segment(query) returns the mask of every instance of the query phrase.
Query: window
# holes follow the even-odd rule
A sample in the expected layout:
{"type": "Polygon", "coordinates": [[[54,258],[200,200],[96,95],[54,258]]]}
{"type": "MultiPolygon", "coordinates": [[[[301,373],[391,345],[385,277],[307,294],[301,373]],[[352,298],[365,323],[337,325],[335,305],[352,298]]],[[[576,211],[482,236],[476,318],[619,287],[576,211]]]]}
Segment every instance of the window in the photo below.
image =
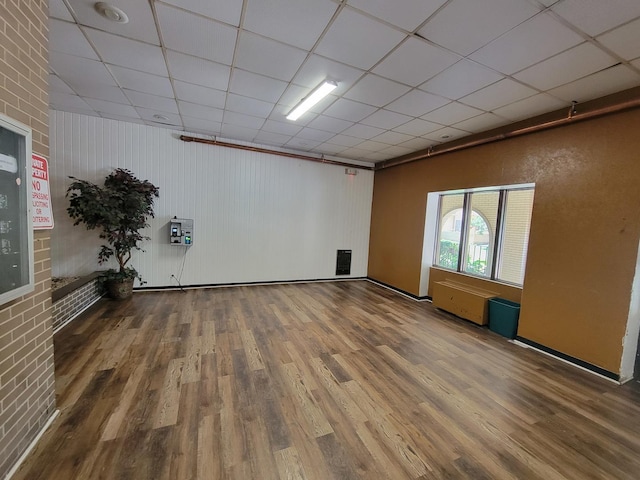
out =
{"type": "Polygon", "coordinates": [[[455,192],[444,192],[440,196],[435,264],[440,267],[490,279],[521,285],[523,281],[528,243],[534,188],[520,187],[485,189],[463,193],[455,192]]]}
{"type": "Polygon", "coordinates": [[[34,284],[32,219],[29,200],[31,175],[31,130],[26,126],[3,115],[0,115],[0,305],[5,303],[33,290],[34,284]]]}

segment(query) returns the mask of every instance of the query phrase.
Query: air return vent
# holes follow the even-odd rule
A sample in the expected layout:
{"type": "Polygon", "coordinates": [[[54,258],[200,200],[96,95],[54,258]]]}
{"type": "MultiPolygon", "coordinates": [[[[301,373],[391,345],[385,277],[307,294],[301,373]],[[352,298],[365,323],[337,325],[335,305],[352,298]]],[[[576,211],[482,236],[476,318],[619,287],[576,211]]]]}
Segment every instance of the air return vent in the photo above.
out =
{"type": "Polygon", "coordinates": [[[352,250],[337,250],[336,275],[350,275],[351,260],[352,250]]]}

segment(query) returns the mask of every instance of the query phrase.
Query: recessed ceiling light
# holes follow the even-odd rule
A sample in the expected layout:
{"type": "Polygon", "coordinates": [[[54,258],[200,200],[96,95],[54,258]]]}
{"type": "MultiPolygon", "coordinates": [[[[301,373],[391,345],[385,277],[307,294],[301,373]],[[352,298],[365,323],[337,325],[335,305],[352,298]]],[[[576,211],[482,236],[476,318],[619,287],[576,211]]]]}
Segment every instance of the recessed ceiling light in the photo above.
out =
{"type": "Polygon", "coordinates": [[[163,121],[167,121],[170,119],[167,116],[159,114],[154,114],[153,117],[155,119],[163,121]]]}
{"type": "Polygon", "coordinates": [[[124,24],[129,22],[129,18],[125,12],[119,8],[105,2],[97,2],[94,6],[95,9],[99,14],[107,19],[115,22],[124,24]]]}

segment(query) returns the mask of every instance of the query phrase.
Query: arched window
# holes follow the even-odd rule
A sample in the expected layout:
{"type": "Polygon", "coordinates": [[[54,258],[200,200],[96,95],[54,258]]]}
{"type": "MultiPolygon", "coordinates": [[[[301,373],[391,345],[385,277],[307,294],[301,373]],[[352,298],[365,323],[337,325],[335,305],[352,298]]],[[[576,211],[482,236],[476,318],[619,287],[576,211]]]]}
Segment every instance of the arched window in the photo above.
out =
{"type": "Polygon", "coordinates": [[[521,285],[523,280],[534,192],[533,188],[532,187],[486,189],[462,193],[454,192],[441,194],[439,206],[439,227],[437,233],[435,264],[441,267],[470,274],[521,285]]]}

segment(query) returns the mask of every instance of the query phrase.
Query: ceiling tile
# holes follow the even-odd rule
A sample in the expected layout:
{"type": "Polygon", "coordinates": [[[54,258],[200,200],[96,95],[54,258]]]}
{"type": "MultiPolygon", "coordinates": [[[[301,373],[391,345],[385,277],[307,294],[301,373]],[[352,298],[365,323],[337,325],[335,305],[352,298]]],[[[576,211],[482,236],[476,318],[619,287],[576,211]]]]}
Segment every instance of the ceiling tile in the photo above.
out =
{"type": "Polygon", "coordinates": [[[322,143],[323,142],[319,142],[311,140],[298,138],[292,138],[285,146],[287,147],[300,150],[309,151],[322,143]]]}
{"type": "Polygon", "coordinates": [[[233,125],[247,128],[256,129],[256,130],[260,129],[265,122],[265,118],[260,118],[253,116],[235,112],[231,112],[227,110],[224,114],[223,123],[223,132],[225,124],[233,125]]]}
{"type": "Polygon", "coordinates": [[[384,129],[369,126],[360,124],[356,124],[343,131],[343,135],[365,139],[369,139],[374,137],[382,133],[384,133],[384,129]]]}
{"type": "Polygon", "coordinates": [[[419,32],[424,38],[465,56],[488,43],[541,11],[530,3],[522,0],[453,0],[433,17],[419,32]]]}
{"type": "Polygon", "coordinates": [[[297,47],[310,50],[316,42],[338,8],[337,4],[329,0],[271,0],[267,2],[263,0],[248,0],[243,24],[243,28],[297,47]]]}
{"type": "Polygon", "coordinates": [[[285,144],[290,141],[292,137],[286,135],[260,130],[254,139],[255,142],[270,145],[277,146],[281,146],[285,144]]]}
{"type": "Polygon", "coordinates": [[[179,80],[203,86],[220,90],[227,90],[229,83],[230,69],[228,66],[172,51],[166,51],[168,65],[172,77],[179,80]]]}
{"type": "Polygon", "coordinates": [[[405,142],[412,139],[413,136],[394,131],[388,131],[374,137],[373,136],[373,140],[391,145],[394,145],[405,142]]]}
{"type": "Polygon", "coordinates": [[[569,102],[574,101],[583,102],[640,85],[640,75],[624,65],[618,65],[583,78],[581,79],[551,90],[548,93],[569,102]]]}
{"type": "Polygon", "coordinates": [[[56,18],[66,20],[71,22],[75,22],[75,20],[62,0],[49,0],[49,16],[52,18],[56,18]]]}
{"type": "Polygon", "coordinates": [[[160,3],[155,3],[157,14],[164,45],[170,49],[228,65],[232,63],[237,34],[237,29],[225,24],[204,18],[160,3]]]}
{"type": "Polygon", "coordinates": [[[101,114],[109,114],[123,116],[133,118],[140,118],[139,114],[136,111],[131,105],[127,105],[115,103],[112,102],[89,98],[85,100],[94,110],[101,114]]]}
{"type": "Polygon", "coordinates": [[[483,113],[483,111],[457,102],[452,102],[423,116],[424,119],[444,125],[450,125],[474,117],[483,113]]]}
{"type": "Polygon", "coordinates": [[[238,94],[270,102],[277,102],[284,92],[287,87],[287,83],[282,81],[238,69],[234,69],[233,75],[229,87],[229,91],[238,94]]]}
{"type": "Polygon", "coordinates": [[[361,159],[367,156],[373,152],[367,151],[369,150],[361,149],[356,147],[352,147],[345,150],[339,155],[344,158],[361,159]]]}
{"type": "Polygon", "coordinates": [[[221,133],[222,136],[229,139],[240,140],[251,142],[255,136],[259,133],[258,130],[242,126],[223,123],[221,133]]]}
{"type": "Polygon", "coordinates": [[[449,102],[449,100],[442,97],[418,90],[413,90],[389,104],[385,108],[393,111],[415,117],[421,116],[449,102]]]}
{"type": "Polygon", "coordinates": [[[141,92],[133,91],[126,91],[126,95],[135,107],[143,107],[149,109],[153,109],[164,112],[179,114],[176,101],[174,98],[167,98],[141,92]]]}
{"type": "Polygon", "coordinates": [[[409,38],[377,66],[372,71],[377,74],[408,85],[416,86],[424,82],[458,61],[460,57],[417,38],[409,38]]]}
{"type": "Polygon", "coordinates": [[[165,2],[187,10],[206,16],[237,27],[239,25],[243,1],[241,0],[162,0],[165,2]]]}
{"type": "Polygon", "coordinates": [[[161,48],[156,46],[134,40],[128,39],[90,28],[85,28],[86,33],[105,63],[126,67],[143,72],[161,76],[168,76],[165,60],[161,48]]]}
{"type": "Polygon", "coordinates": [[[176,93],[177,99],[194,103],[199,103],[203,105],[219,108],[224,108],[227,95],[225,91],[208,88],[180,81],[174,81],[174,85],[176,93]]]}
{"type": "Polygon", "coordinates": [[[512,121],[517,121],[559,109],[563,107],[568,107],[567,103],[546,94],[539,94],[510,104],[494,110],[494,113],[512,121]]]}
{"type": "Polygon", "coordinates": [[[374,112],[378,108],[343,98],[337,100],[322,113],[325,115],[353,122],[357,122],[361,120],[374,112]]]}
{"type": "Polygon", "coordinates": [[[455,100],[500,80],[505,77],[497,73],[468,60],[462,60],[418,87],[420,89],[455,100]]]}
{"type": "Polygon", "coordinates": [[[110,85],[86,83],[88,84],[76,85],[75,84],[74,89],[77,94],[83,97],[87,97],[122,104],[128,104],[130,103],[120,88],[110,85]]]}
{"type": "Polygon", "coordinates": [[[460,99],[460,102],[488,111],[495,109],[518,100],[528,97],[538,92],[511,79],[507,78],[500,81],[460,99]]]}
{"type": "Polygon", "coordinates": [[[336,134],[341,132],[353,125],[353,122],[348,121],[330,117],[324,115],[320,115],[308,124],[310,127],[315,128],[326,131],[336,133],[336,134]]]}
{"type": "Polygon", "coordinates": [[[348,4],[364,11],[385,21],[393,24],[410,32],[412,32],[435,12],[439,8],[447,1],[445,0],[398,0],[391,2],[380,0],[348,0],[348,4]]]}
{"type": "Polygon", "coordinates": [[[391,146],[378,153],[380,153],[387,159],[409,154],[414,152],[410,149],[402,146],[391,146]]]}
{"type": "Polygon", "coordinates": [[[350,65],[367,70],[373,66],[405,38],[403,34],[381,23],[364,16],[352,10],[345,8],[340,13],[320,42],[315,51],[319,54],[350,65]]]}
{"type": "Polygon", "coordinates": [[[212,121],[194,117],[189,116],[183,114],[182,117],[185,130],[201,133],[209,135],[219,135],[221,131],[222,127],[221,122],[212,121]]]}
{"type": "Polygon", "coordinates": [[[49,74],[49,80],[48,84],[49,88],[49,92],[58,92],[73,95],[76,93],[55,74],[49,74]]]}
{"type": "Polygon", "coordinates": [[[304,61],[306,57],[306,53],[302,50],[268,39],[264,38],[248,32],[241,32],[235,59],[235,65],[242,69],[274,78],[286,81],[290,81],[304,61]]]}
{"type": "Polygon", "coordinates": [[[266,118],[270,115],[274,107],[273,103],[263,101],[231,93],[227,97],[226,108],[231,111],[266,118]]]}
{"type": "Polygon", "coordinates": [[[84,0],[67,0],[77,17],[80,25],[90,26],[104,31],[154,44],[159,46],[159,40],[152,11],[148,0],[110,0],[108,3],[121,9],[126,13],[129,18],[129,23],[117,23],[109,20],[101,16],[94,8],[95,2],[84,0]]]}
{"type": "Polygon", "coordinates": [[[312,140],[320,142],[324,142],[335,136],[335,133],[316,129],[314,128],[305,127],[295,136],[298,138],[312,140]]]}
{"type": "Polygon", "coordinates": [[[381,109],[362,120],[361,123],[385,129],[392,129],[406,123],[412,119],[412,117],[387,110],[381,109]]]}
{"type": "Polygon", "coordinates": [[[430,133],[424,136],[426,139],[442,142],[448,142],[457,139],[462,138],[469,135],[469,132],[461,130],[456,128],[450,127],[445,127],[441,129],[430,133]]]}
{"type": "Polygon", "coordinates": [[[639,19],[596,38],[599,42],[627,61],[640,57],[640,19],[639,19]]]}
{"type": "Polygon", "coordinates": [[[138,117],[140,116],[133,117],[126,115],[113,114],[105,112],[100,112],[100,116],[105,119],[116,120],[120,122],[136,123],[137,124],[145,125],[148,123],[145,121],[138,117]]]}
{"type": "Polygon", "coordinates": [[[316,87],[325,80],[333,80],[339,85],[332,93],[337,95],[341,95],[352,86],[354,82],[360,78],[364,73],[364,71],[345,65],[317,55],[311,55],[302,66],[296,75],[293,80],[294,83],[311,89],[316,87]]]}
{"type": "Polygon", "coordinates": [[[344,95],[346,98],[370,105],[381,107],[391,102],[409,91],[409,87],[400,84],[371,74],[367,74],[344,95]]]}
{"type": "Polygon", "coordinates": [[[80,57],[74,56],[53,51],[49,53],[50,67],[62,80],[74,89],[79,85],[98,84],[117,86],[106,67],[100,62],[80,57]]]}
{"type": "Polygon", "coordinates": [[[526,69],[513,76],[519,80],[540,90],[546,90],[575,80],[616,64],[617,60],[591,43],[582,44],[526,69]]]}
{"type": "Polygon", "coordinates": [[[352,147],[361,143],[364,139],[348,135],[340,134],[335,136],[330,139],[330,143],[341,146],[346,147],[352,147]]]}
{"type": "Polygon", "coordinates": [[[425,149],[432,145],[433,141],[423,138],[413,138],[413,139],[403,143],[398,146],[402,146],[400,147],[408,148],[413,151],[417,151],[425,149]]]}
{"type": "Polygon", "coordinates": [[[184,116],[192,117],[213,122],[221,122],[223,117],[223,110],[194,103],[179,101],[178,102],[180,113],[184,116]]]}
{"type": "Polygon", "coordinates": [[[478,133],[490,130],[509,123],[511,121],[492,113],[484,113],[482,114],[455,124],[454,127],[458,128],[465,131],[473,133],[478,133]]]}
{"type": "Polygon", "coordinates": [[[582,42],[583,38],[579,35],[565,26],[548,14],[542,12],[530,20],[516,27],[499,38],[475,52],[470,56],[473,60],[507,74],[514,73],[582,42]]]}
{"type": "Polygon", "coordinates": [[[95,115],[96,112],[93,109],[84,99],[76,95],[54,91],[49,92],[49,99],[51,107],[57,110],[81,112],[91,115],[95,115]]]}
{"type": "Polygon", "coordinates": [[[394,131],[395,131],[409,135],[418,136],[422,136],[426,134],[439,129],[442,128],[442,125],[417,118],[395,128],[394,131]]]}
{"type": "Polygon", "coordinates": [[[388,148],[388,144],[371,140],[366,140],[356,146],[358,149],[365,150],[373,152],[377,152],[382,150],[388,148]]]}
{"type": "Polygon", "coordinates": [[[630,20],[640,16],[640,2],[637,0],[616,0],[612,1],[592,0],[565,0],[555,4],[552,8],[552,10],[579,28],[590,36],[595,36],[629,21],[630,20]]]}
{"type": "Polygon", "coordinates": [[[78,56],[95,60],[99,60],[99,58],[77,24],[54,19],[49,19],[49,31],[50,51],[56,51],[67,54],[78,56]]]}
{"type": "Polygon", "coordinates": [[[262,130],[275,133],[281,134],[287,136],[293,136],[299,132],[303,128],[302,125],[296,124],[292,122],[280,122],[272,119],[268,119],[263,125],[262,130]]]}
{"type": "Polygon", "coordinates": [[[154,75],[116,66],[108,66],[110,70],[120,86],[124,88],[161,96],[166,97],[173,97],[174,93],[169,78],[154,75]]]}
{"type": "Polygon", "coordinates": [[[319,152],[330,155],[336,155],[345,150],[346,150],[346,147],[329,143],[324,143],[315,148],[319,151],[319,152]]]}
{"type": "Polygon", "coordinates": [[[170,113],[166,111],[161,111],[153,109],[149,109],[141,107],[136,107],[136,110],[139,114],[141,118],[147,121],[151,122],[155,124],[159,124],[170,125],[182,128],[182,120],[179,115],[174,113],[170,113]],[[153,116],[155,115],[166,118],[158,118],[153,116]]]}
{"type": "MultiPolygon", "coordinates": [[[[390,158],[390,155],[382,152],[370,152],[366,154],[366,155],[359,159],[359,161],[363,161],[375,163],[380,162],[389,158],[390,158]]],[[[342,152],[340,155],[343,156],[342,152]]]]}

